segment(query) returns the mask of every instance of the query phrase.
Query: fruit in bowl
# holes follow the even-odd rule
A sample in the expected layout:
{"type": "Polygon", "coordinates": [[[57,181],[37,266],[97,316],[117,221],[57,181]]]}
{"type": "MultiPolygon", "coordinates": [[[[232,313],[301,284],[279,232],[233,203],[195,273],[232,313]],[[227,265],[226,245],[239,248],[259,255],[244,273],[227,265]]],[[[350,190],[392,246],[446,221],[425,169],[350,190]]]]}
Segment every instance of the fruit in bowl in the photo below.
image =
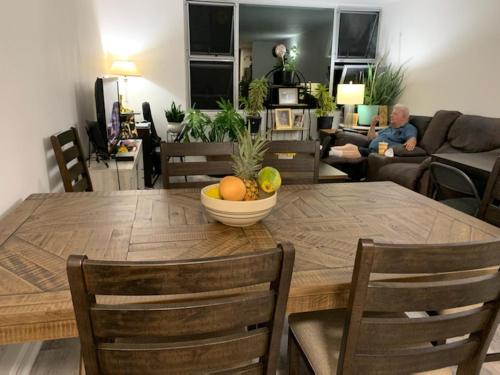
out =
{"type": "Polygon", "coordinates": [[[239,146],[239,153],[233,156],[233,166],[234,176],[226,176],[219,183],[207,186],[201,192],[201,201],[210,216],[223,224],[240,227],[253,225],[268,215],[276,203],[277,199],[277,191],[281,185],[281,177],[276,169],[270,167],[260,168],[266,149],[267,141],[260,136],[253,139],[248,131],[240,134],[238,138],[239,146]]]}

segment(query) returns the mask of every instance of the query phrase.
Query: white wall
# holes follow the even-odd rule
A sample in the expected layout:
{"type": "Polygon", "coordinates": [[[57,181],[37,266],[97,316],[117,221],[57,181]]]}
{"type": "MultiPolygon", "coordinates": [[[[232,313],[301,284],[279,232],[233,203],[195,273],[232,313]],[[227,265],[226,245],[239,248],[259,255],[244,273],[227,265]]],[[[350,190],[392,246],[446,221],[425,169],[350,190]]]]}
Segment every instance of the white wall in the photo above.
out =
{"type": "Polygon", "coordinates": [[[464,0],[421,0],[419,1],[402,1],[384,6],[381,21],[381,44],[384,50],[390,50],[390,58],[397,62],[407,62],[408,71],[406,89],[400,101],[410,106],[411,113],[431,115],[440,109],[454,109],[466,113],[500,117],[500,28],[497,23],[500,12],[500,0],[480,0],[476,1],[464,0]]]}
{"type": "Polygon", "coordinates": [[[84,124],[85,119],[94,117],[92,89],[97,70],[101,70],[99,54],[101,49],[96,28],[93,0],[23,0],[19,1],[4,1],[0,3],[0,44],[2,51],[0,62],[0,104],[2,139],[0,166],[0,216],[31,193],[61,191],[62,185],[49,140],[50,135],[78,124],[84,124]]]}
{"type": "MultiPolygon", "coordinates": [[[[145,101],[150,101],[153,119],[160,137],[165,138],[167,120],[164,115],[164,110],[168,108],[173,100],[185,109],[186,95],[186,69],[184,23],[184,5],[183,0],[102,0],[96,2],[99,26],[108,69],[114,59],[129,59],[134,61],[143,77],[129,77],[127,86],[129,106],[136,111],[142,112],[141,104],[145,101]]],[[[122,80],[120,86],[121,92],[126,92],[122,80]]]]}

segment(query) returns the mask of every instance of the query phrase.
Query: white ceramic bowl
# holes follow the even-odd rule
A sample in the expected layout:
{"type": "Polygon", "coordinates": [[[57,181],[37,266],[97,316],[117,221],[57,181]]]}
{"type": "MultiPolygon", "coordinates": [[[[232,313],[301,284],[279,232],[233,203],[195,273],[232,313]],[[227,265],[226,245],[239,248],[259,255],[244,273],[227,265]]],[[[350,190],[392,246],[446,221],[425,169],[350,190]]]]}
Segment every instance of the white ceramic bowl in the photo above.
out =
{"type": "Polygon", "coordinates": [[[209,189],[218,185],[218,183],[204,187],[201,191],[201,201],[209,215],[216,220],[226,225],[236,227],[244,227],[253,225],[267,216],[275,205],[277,201],[277,192],[266,198],[253,201],[232,201],[213,198],[206,195],[205,192],[209,189]]]}

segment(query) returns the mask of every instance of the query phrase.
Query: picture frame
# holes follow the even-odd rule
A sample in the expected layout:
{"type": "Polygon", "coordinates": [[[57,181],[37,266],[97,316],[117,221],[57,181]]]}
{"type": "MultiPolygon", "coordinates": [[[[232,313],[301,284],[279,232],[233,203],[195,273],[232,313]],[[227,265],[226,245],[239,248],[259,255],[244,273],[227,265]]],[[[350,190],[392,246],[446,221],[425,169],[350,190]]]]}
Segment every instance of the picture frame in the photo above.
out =
{"type": "Polygon", "coordinates": [[[298,114],[294,114],[293,121],[293,127],[296,128],[303,128],[304,120],[304,114],[302,113],[298,114]]]}
{"type": "Polygon", "coordinates": [[[276,109],[275,112],[275,123],[276,129],[283,129],[292,128],[293,125],[292,120],[292,112],[290,108],[283,108],[281,109],[276,109]]]}
{"type": "Polygon", "coordinates": [[[280,105],[288,104],[290,105],[294,105],[298,104],[298,88],[294,87],[290,88],[279,88],[278,91],[278,101],[280,105]]]}

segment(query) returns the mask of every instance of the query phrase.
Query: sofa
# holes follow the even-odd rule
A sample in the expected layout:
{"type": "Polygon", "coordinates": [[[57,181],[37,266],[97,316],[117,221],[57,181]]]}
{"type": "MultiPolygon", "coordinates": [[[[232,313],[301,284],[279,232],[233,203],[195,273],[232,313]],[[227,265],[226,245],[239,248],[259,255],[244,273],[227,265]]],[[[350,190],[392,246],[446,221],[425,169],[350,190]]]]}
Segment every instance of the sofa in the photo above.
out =
{"type": "MultiPolygon", "coordinates": [[[[410,116],[410,123],[416,126],[418,131],[417,146],[413,151],[409,152],[403,146],[394,148],[395,157],[387,157],[373,153],[366,157],[348,160],[328,155],[328,141],[323,142],[323,161],[349,174],[353,180],[359,180],[364,178],[368,181],[377,181],[388,180],[424,194],[428,194],[430,181],[428,167],[431,161],[431,155],[436,153],[485,152],[500,149],[500,118],[490,118],[473,115],[464,115],[457,111],[439,110],[433,117],[423,116],[410,116]]],[[[337,132],[329,141],[329,145],[334,146],[350,143],[366,147],[369,143],[368,137],[360,134],[344,132],[337,132]]]]}

